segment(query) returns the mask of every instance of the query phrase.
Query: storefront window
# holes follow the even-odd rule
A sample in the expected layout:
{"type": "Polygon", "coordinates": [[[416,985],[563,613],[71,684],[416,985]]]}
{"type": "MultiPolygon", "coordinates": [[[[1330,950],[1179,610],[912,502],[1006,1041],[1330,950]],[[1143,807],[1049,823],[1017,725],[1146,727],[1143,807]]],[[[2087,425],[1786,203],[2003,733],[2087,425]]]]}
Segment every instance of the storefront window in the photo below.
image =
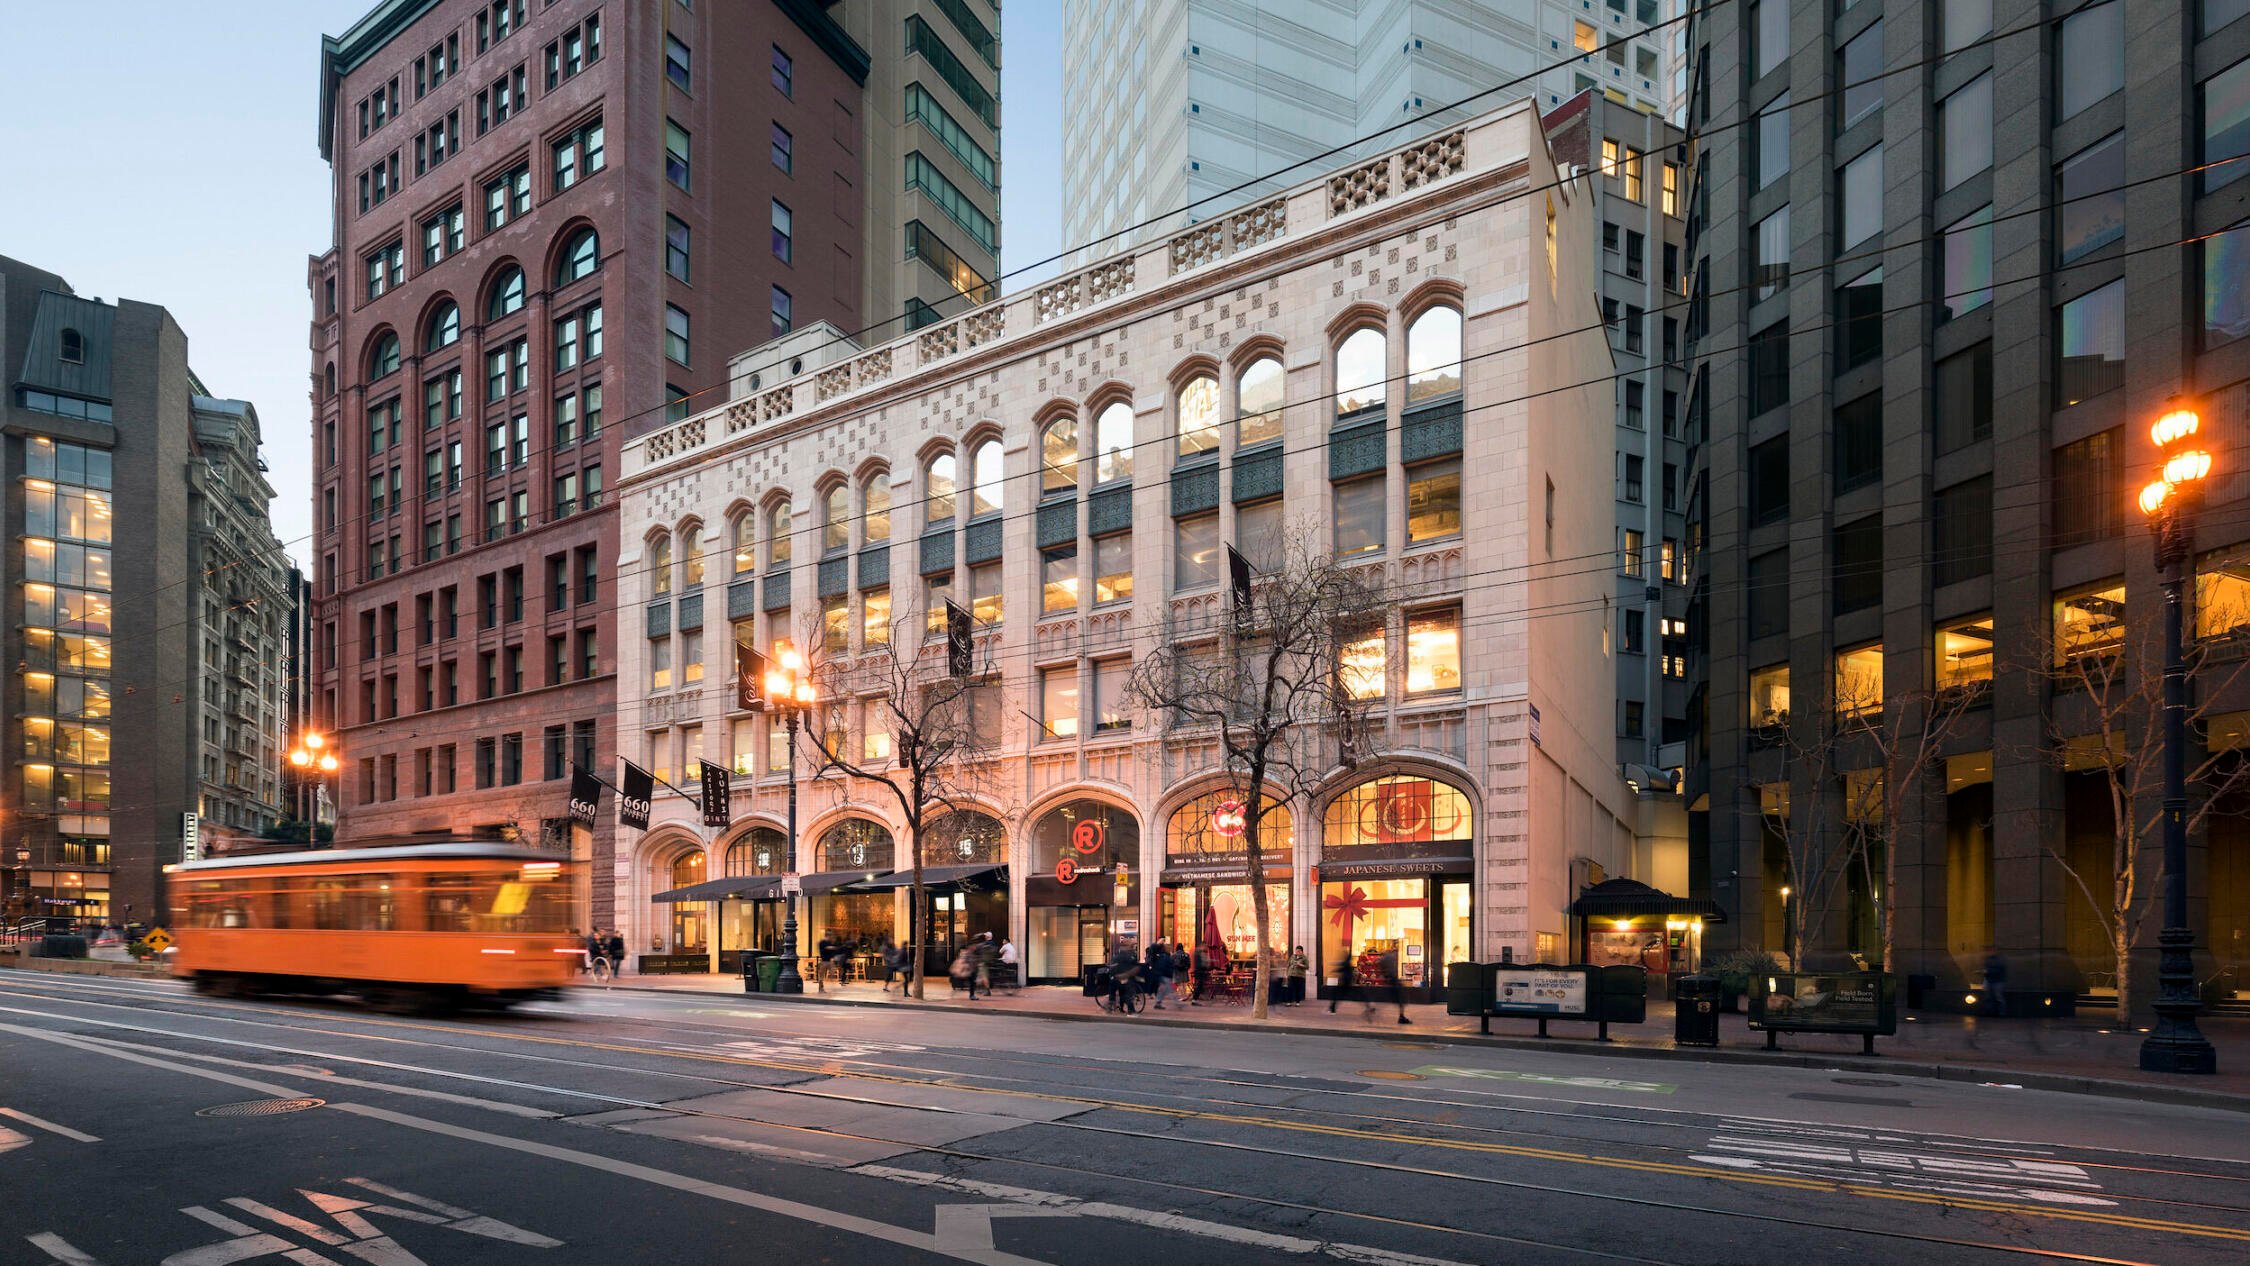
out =
{"type": "Polygon", "coordinates": [[[1347,791],[1329,804],[1323,822],[1324,858],[1333,855],[1337,849],[1471,839],[1471,811],[1466,795],[1454,787],[1418,776],[1392,776],[1371,780],[1347,791]]]}
{"type": "Polygon", "coordinates": [[[822,872],[859,871],[887,871],[893,868],[894,842],[887,828],[872,820],[853,818],[836,824],[823,833],[818,850],[819,868],[822,872]]]}
{"type": "Polygon", "coordinates": [[[1351,983],[1366,989],[1393,984],[1392,967],[1395,962],[1398,982],[1412,988],[1428,984],[1427,957],[1428,880],[1419,878],[1330,881],[1322,884],[1322,932],[1326,956],[1320,968],[1330,985],[1341,985],[1345,964],[1349,962],[1351,983]]]}
{"type": "Polygon", "coordinates": [[[1030,873],[1023,878],[1027,911],[1026,975],[1033,980],[1076,980],[1084,965],[1102,961],[1113,941],[1141,942],[1136,912],[1139,895],[1140,826],[1131,813],[1100,801],[1076,799],[1043,814],[1030,830],[1030,873]]]}
{"type": "MultiPolygon", "coordinates": [[[[1215,868],[1232,867],[1239,870],[1246,862],[1246,795],[1237,789],[1220,788],[1202,794],[1175,809],[1166,826],[1165,865],[1168,871],[1178,868],[1215,868]]],[[[1259,840],[1262,856],[1286,861],[1293,853],[1293,822],[1288,808],[1268,795],[1259,822],[1259,840]]]]}
{"type": "MultiPolygon", "coordinates": [[[[672,925],[669,952],[684,954],[706,952],[707,910],[701,903],[679,902],[669,904],[672,925]]],[[[668,874],[668,888],[681,888],[702,882],[706,876],[706,858],[703,850],[697,849],[683,854],[672,862],[668,874]]]]}
{"type": "MultiPolygon", "coordinates": [[[[1246,884],[1207,884],[1164,888],[1159,901],[1159,936],[1170,945],[1193,947],[1205,946],[1214,927],[1231,964],[1253,965],[1256,925],[1252,888],[1246,884]]],[[[1292,927],[1289,884],[1271,883],[1267,885],[1268,915],[1268,944],[1279,965],[1286,962],[1292,927]]]]}
{"type": "Polygon", "coordinates": [[[787,839],[779,830],[758,826],[730,845],[726,851],[724,877],[780,874],[787,870],[787,839]]]}

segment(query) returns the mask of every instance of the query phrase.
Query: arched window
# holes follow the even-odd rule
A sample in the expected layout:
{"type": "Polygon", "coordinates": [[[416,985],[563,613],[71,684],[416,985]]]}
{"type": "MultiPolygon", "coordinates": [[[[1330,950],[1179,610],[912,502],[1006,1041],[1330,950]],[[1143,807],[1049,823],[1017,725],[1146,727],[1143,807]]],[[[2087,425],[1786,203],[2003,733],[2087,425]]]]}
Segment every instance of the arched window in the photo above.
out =
{"type": "Polygon", "coordinates": [[[851,540],[850,497],[848,485],[838,481],[823,495],[822,551],[824,555],[840,553],[849,549],[851,540]]]}
{"type": "Polygon", "coordinates": [[[401,357],[399,340],[394,333],[384,333],[374,346],[370,366],[370,377],[379,379],[400,369],[401,357]]]}
{"type": "Polygon", "coordinates": [[[427,328],[425,351],[436,352],[458,341],[460,334],[460,310],[456,303],[447,300],[433,314],[427,328]]]}
{"type": "Polygon", "coordinates": [[[573,282],[593,273],[599,265],[599,246],[597,232],[589,226],[579,230],[567,240],[558,269],[556,282],[558,286],[573,282]]]}
{"type": "Polygon", "coordinates": [[[672,572],[673,557],[671,540],[668,535],[660,535],[651,541],[649,555],[649,572],[651,583],[651,593],[659,595],[671,593],[673,579],[672,572]]]}
{"type": "Polygon", "coordinates": [[[1416,318],[1407,332],[1408,360],[1407,405],[1461,391],[1462,319],[1460,312],[1451,306],[1439,305],[1429,309],[1416,318]]]}
{"type": "Polygon", "coordinates": [[[82,333],[74,328],[64,328],[60,333],[59,359],[65,363],[84,364],[84,343],[82,333]]]}
{"type": "Polygon", "coordinates": [[[769,827],[756,827],[728,847],[725,862],[725,877],[782,874],[791,868],[787,864],[787,837],[781,832],[769,827]]]}
{"type": "Polygon", "coordinates": [[[1006,862],[1006,837],[1002,824],[991,816],[971,810],[957,810],[943,814],[928,825],[920,835],[924,866],[966,865],[982,863],[1001,864],[1006,862]]]}
{"type": "Polygon", "coordinates": [[[1179,392],[1177,402],[1178,457],[1184,460],[1218,450],[1220,426],[1218,380],[1206,374],[1191,379],[1179,392]]]}
{"type": "Polygon", "coordinates": [[[1078,481],[1078,425],[1075,417],[1064,417],[1051,422],[1042,433],[1041,447],[1043,467],[1042,493],[1076,490],[1078,481]]]}
{"type": "Polygon", "coordinates": [[[887,473],[880,473],[868,479],[864,491],[863,541],[866,545],[889,541],[891,534],[891,495],[890,480],[887,473]]]}
{"type": "Polygon", "coordinates": [[[1110,870],[1119,862],[1138,868],[1140,861],[1139,824],[1131,813],[1100,801],[1084,799],[1067,802],[1042,815],[1031,831],[1031,855],[1034,874],[1055,875],[1059,861],[1071,859],[1077,872],[1088,877],[1078,883],[1092,883],[1096,892],[1106,894],[1111,886],[1108,877],[1096,873],[1110,870]]]}
{"type": "Polygon", "coordinates": [[[1471,807],[1467,795],[1451,785],[1416,775],[1396,775],[1374,778],[1352,788],[1328,803],[1322,825],[1324,853],[1364,846],[1384,846],[1458,841],[1466,844],[1474,840],[1471,807]]]}
{"type": "Polygon", "coordinates": [[[836,824],[823,833],[818,850],[818,864],[821,871],[886,871],[892,868],[893,842],[890,832],[881,824],[867,819],[853,818],[836,824]]]}
{"type": "Polygon", "coordinates": [[[325,368],[325,395],[332,398],[336,393],[336,369],[333,362],[329,362],[325,368]]]}
{"type": "Polygon", "coordinates": [[[705,557],[701,525],[692,525],[684,528],[681,535],[684,570],[684,587],[690,589],[698,588],[704,581],[705,557]]]}
{"type": "Polygon", "coordinates": [[[1386,357],[1386,340],[1381,330],[1371,327],[1364,327],[1350,334],[1338,348],[1336,355],[1336,410],[1339,417],[1382,405],[1385,399],[1386,357]]]}
{"type": "Polygon", "coordinates": [[[755,522],[753,514],[747,509],[735,511],[729,522],[729,531],[733,552],[733,573],[738,576],[755,572],[755,522]]]}
{"type": "Polygon", "coordinates": [[[1004,478],[1002,468],[1002,445],[997,439],[987,439],[977,445],[972,457],[971,517],[1001,512],[1004,502],[1004,478]]]}
{"type": "Polygon", "coordinates": [[[488,304],[487,320],[498,319],[521,310],[525,303],[525,277],[520,267],[511,266],[502,273],[493,286],[488,304]]]}
{"type": "Polygon", "coordinates": [[[1270,355],[1257,358],[1239,376],[1237,390],[1237,448],[1245,447],[1279,438],[1283,431],[1284,385],[1283,365],[1279,358],[1270,355]]]}
{"type": "Polygon", "coordinates": [[[945,453],[933,458],[927,468],[925,481],[926,503],[926,522],[933,526],[953,519],[957,512],[957,463],[953,454],[945,453]]]}
{"type": "Polygon", "coordinates": [[[1107,405],[1097,417],[1095,428],[1095,481],[1097,485],[1130,478],[1132,474],[1133,454],[1133,416],[1130,404],[1121,400],[1107,405]]]}
{"type": "MultiPolygon", "coordinates": [[[[1166,824],[1166,864],[1175,868],[1240,862],[1246,850],[1247,802],[1244,792],[1236,788],[1220,788],[1200,794],[1175,810],[1166,824]]],[[[1264,809],[1259,818],[1259,841],[1262,855],[1269,859],[1288,859],[1293,853],[1293,819],[1287,806],[1270,795],[1264,798],[1264,809]]]]}
{"type": "Polygon", "coordinates": [[[770,568],[778,569],[787,567],[791,560],[792,534],[790,505],[786,500],[775,504],[768,510],[767,529],[770,568]]]}

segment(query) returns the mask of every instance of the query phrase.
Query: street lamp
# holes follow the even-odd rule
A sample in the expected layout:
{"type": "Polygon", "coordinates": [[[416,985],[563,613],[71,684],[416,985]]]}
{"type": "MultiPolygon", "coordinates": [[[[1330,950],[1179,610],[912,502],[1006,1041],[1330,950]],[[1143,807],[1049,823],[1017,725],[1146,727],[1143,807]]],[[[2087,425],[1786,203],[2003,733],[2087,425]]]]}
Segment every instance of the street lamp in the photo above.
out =
{"type": "Polygon", "coordinates": [[[1782,903],[1783,926],[1782,930],[1784,949],[1789,958],[1791,969],[1795,969],[1796,965],[1794,941],[1791,932],[1791,899],[1793,890],[1791,886],[1784,885],[1778,890],[1782,903]]]}
{"type": "Polygon", "coordinates": [[[313,799],[307,796],[308,785],[305,779],[317,771],[320,778],[336,773],[341,765],[334,748],[328,746],[328,739],[315,729],[300,733],[298,742],[287,758],[292,767],[299,771],[296,793],[299,802],[300,820],[306,823],[308,848],[317,845],[317,824],[312,820],[315,810],[307,804],[313,799]]]}
{"type": "Polygon", "coordinates": [[[2192,407],[2175,395],[2150,430],[2162,464],[2160,477],[2142,488],[2137,501],[2153,532],[2156,564],[2163,577],[2164,609],[2162,842],[2164,862],[2164,903],[2154,1029],[2140,1049],[2140,1067],[2145,1071],[2212,1074],[2216,1071],[2215,1050],[2196,1025],[2201,1003],[2195,991],[2192,954],[2193,934],[2187,923],[2184,757],[2186,710],[2186,670],[2184,660],[2184,594],[2193,554],[2194,518],[2214,463],[2211,453],[2194,445],[2200,419],[2192,407]]]}
{"type": "MultiPolygon", "coordinates": [[[[776,656],[778,668],[767,675],[765,689],[767,706],[784,717],[789,741],[787,821],[790,868],[795,867],[798,850],[797,785],[795,774],[795,750],[798,728],[806,722],[817,700],[817,691],[806,673],[806,660],[793,646],[781,645],[776,656]]],[[[802,994],[802,982],[797,963],[797,895],[784,893],[785,910],[781,950],[783,962],[776,984],[776,993],[802,994]]]]}

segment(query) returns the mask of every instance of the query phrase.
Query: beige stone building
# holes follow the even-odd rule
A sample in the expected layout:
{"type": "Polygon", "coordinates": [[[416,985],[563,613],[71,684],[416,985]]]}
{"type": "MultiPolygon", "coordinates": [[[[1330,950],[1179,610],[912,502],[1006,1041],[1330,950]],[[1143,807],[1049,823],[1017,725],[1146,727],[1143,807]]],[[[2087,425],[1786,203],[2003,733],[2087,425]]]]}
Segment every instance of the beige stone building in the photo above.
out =
{"type": "MultiPolygon", "coordinates": [[[[1392,952],[1411,991],[1439,987],[1446,960],[1577,957],[1568,907],[1583,876],[1648,871],[1611,744],[1612,361],[1585,266],[1597,231],[1581,173],[1556,173],[1534,105],[1524,102],[844,360],[776,365],[734,401],[630,442],[620,483],[620,752],[683,788],[701,758],[735,770],[731,827],[702,827],[696,801],[659,786],[651,829],[617,855],[615,920],[641,950],[720,958],[771,945],[781,922],[778,873],[801,873],[800,951],[823,938],[923,937],[933,964],[981,930],[1015,940],[1030,979],[1071,980],[1116,937],[1191,939],[1212,919],[1237,954],[1253,946],[1247,867],[1228,847],[1230,784],[1204,740],[1173,733],[1122,695],[1127,674],[1160,640],[1193,636],[1224,609],[1227,543],[1258,562],[1283,524],[1314,531],[1397,598],[1386,632],[1359,664],[1382,689],[1370,756],[1286,808],[1290,845],[1268,872],[1279,946],[1304,945],[1322,976],[1347,955],[1366,966],[1392,952]],[[896,808],[847,782],[802,780],[797,851],[783,837],[787,752],[772,718],[734,711],[732,644],[827,639],[842,660],[868,654],[870,638],[919,639],[947,598],[973,611],[992,674],[979,698],[997,747],[974,812],[957,813],[924,838],[932,910],[916,921],[888,876],[907,865],[896,808]]],[[[858,755],[881,760],[888,739],[849,698],[824,722],[858,755]]]]}

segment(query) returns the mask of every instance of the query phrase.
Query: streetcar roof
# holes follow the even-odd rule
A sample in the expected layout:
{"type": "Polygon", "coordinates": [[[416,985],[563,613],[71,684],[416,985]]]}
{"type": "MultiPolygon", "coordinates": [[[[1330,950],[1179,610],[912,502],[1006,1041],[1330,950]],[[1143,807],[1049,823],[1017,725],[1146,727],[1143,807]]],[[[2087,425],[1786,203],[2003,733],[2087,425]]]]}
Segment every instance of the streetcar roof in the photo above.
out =
{"type": "Polygon", "coordinates": [[[485,841],[454,841],[437,843],[338,849],[318,849],[215,858],[175,864],[166,868],[171,873],[185,873],[284,866],[351,865],[385,862],[480,859],[499,859],[530,862],[562,862],[570,859],[552,852],[503,842],[485,841]]]}

